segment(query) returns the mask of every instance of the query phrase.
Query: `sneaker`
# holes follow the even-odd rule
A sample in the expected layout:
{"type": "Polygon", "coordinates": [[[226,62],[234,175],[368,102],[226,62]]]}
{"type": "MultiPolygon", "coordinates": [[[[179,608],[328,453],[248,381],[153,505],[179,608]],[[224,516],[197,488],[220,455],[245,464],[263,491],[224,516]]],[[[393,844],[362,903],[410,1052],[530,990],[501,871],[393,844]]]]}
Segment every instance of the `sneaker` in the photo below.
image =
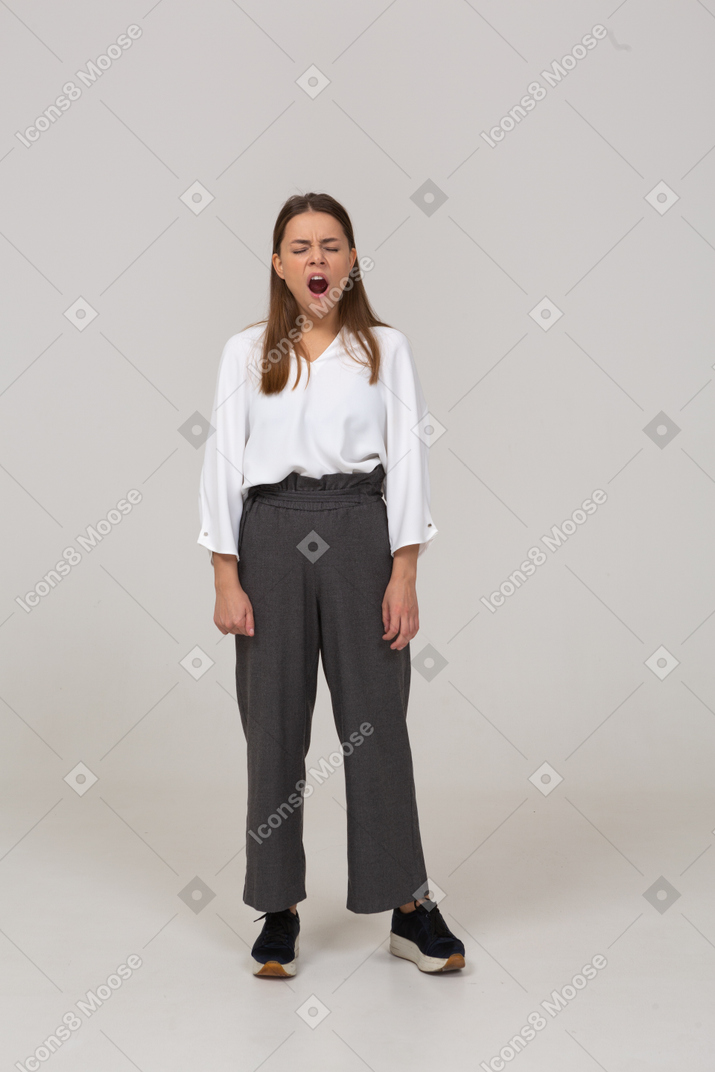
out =
{"type": "Polygon", "coordinates": [[[251,953],[254,962],[253,975],[268,977],[274,976],[281,977],[294,976],[296,972],[296,960],[299,950],[299,942],[300,918],[288,908],[277,912],[266,912],[255,921],[265,919],[263,927],[253,946],[251,953]]]}
{"type": "Polygon", "coordinates": [[[405,913],[398,907],[393,910],[389,949],[392,954],[413,961],[422,972],[440,972],[463,968],[465,964],[465,946],[449,929],[436,904],[431,902],[433,907],[427,909],[424,904],[417,904],[413,912],[405,913]]]}

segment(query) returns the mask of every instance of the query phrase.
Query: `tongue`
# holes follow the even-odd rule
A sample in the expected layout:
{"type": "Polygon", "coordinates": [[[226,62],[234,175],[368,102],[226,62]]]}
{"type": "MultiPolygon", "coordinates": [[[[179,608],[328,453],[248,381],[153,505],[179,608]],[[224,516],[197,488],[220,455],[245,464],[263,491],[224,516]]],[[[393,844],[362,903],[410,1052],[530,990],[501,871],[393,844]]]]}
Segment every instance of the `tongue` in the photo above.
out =
{"type": "Polygon", "coordinates": [[[327,289],[328,283],[323,279],[316,279],[310,281],[308,285],[311,292],[318,294],[323,293],[327,289]]]}

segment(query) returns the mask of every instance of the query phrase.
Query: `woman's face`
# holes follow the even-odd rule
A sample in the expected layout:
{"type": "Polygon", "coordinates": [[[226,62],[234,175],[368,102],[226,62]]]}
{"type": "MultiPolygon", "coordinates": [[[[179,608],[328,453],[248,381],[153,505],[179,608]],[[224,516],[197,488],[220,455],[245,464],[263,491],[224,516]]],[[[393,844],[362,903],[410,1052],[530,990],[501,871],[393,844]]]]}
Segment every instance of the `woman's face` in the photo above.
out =
{"type": "Polygon", "coordinates": [[[304,315],[323,317],[336,305],[357,256],[356,248],[350,249],[341,225],[332,215],[320,212],[307,212],[292,217],[287,223],[279,253],[273,254],[272,261],[277,274],[284,279],[304,315]]]}

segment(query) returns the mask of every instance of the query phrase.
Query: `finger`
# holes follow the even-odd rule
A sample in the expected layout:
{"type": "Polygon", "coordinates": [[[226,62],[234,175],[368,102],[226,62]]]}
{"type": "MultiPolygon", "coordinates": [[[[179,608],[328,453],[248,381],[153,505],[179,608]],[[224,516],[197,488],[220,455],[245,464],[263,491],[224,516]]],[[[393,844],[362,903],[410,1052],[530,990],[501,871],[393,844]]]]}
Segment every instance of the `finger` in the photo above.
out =
{"type": "Polygon", "coordinates": [[[404,630],[406,626],[406,620],[402,616],[398,616],[395,622],[395,626],[397,634],[393,642],[390,646],[392,650],[398,650],[404,646],[404,630]]]}
{"type": "Polygon", "coordinates": [[[382,618],[383,626],[386,633],[389,629],[390,623],[390,613],[389,606],[385,603],[383,603],[382,608],[382,618]]]}
{"type": "Polygon", "coordinates": [[[406,619],[403,613],[399,612],[393,612],[391,632],[389,635],[397,640],[402,632],[403,632],[406,625],[406,619]]]}

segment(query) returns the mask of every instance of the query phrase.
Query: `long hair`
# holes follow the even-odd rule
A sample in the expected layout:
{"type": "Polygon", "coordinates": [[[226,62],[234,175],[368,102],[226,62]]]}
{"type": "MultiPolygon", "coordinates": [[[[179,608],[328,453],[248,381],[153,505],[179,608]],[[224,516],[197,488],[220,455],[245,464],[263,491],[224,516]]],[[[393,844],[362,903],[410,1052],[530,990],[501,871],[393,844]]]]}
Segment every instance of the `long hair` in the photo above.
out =
{"type": "MultiPolygon", "coordinates": [[[[309,377],[311,363],[302,342],[302,323],[305,318],[288,286],[271,265],[268,317],[247,326],[267,325],[258,366],[261,372],[260,388],[264,394],[280,393],[287,384],[292,349],[296,352],[297,374],[293,389],[297,386],[301,375],[301,356],[306,362],[309,377]]],[[[343,333],[346,348],[359,363],[371,370],[369,382],[372,386],[378,380],[380,364],[379,343],[371,329],[375,326],[390,326],[379,319],[371,307],[360,274],[359,256],[337,302],[338,316],[338,331],[343,333]],[[349,335],[355,337],[365,356],[364,361],[350,349],[349,335]]],[[[294,216],[311,211],[330,214],[339,223],[347,239],[349,251],[356,247],[351,221],[345,208],[329,194],[313,192],[289,197],[278,213],[273,232],[273,253],[279,254],[287,223],[294,216]]]]}

